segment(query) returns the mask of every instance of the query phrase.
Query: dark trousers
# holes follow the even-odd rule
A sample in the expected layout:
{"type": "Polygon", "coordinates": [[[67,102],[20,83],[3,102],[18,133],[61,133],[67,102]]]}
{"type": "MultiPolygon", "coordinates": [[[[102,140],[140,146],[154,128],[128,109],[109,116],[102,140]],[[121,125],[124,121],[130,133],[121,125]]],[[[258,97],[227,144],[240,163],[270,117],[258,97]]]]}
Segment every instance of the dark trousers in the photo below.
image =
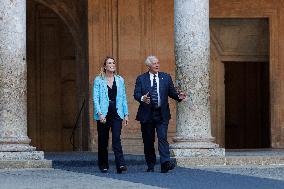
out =
{"type": "Polygon", "coordinates": [[[154,145],[155,139],[155,130],[156,130],[158,141],[158,147],[160,158],[160,163],[163,163],[170,160],[169,144],[167,140],[167,137],[168,123],[162,120],[161,116],[161,112],[160,109],[156,109],[158,110],[152,110],[151,115],[152,113],[152,118],[150,121],[143,123],[142,121],[141,123],[142,139],[143,137],[144,149],[145,159],[148,166],[148,167],[153,168],[155,165],[156,161],[156,157],[154,145]]]}
{"type": "MultiPolygon", "coordinates": [[[[110,111],[108,111],[108,115],[106,117],[106,123],[104,124],[100,123],[100,121],[97,121],[98,141],[98,164],[100,169],[109,168],[108,159],[108,147],[109,135],[109,131],[111,128],[112,136],[112,147],[115,157],[116,167],[118,168],[123,165],[124,167],[125,163],[125,162],[122,149],[121,140],[120,138],[122,126],[122,120],[118,117],[117,113],[115,114],[112,110],[110,111]]],[[[110,110],[110,108],[115,108],[115,105],[112,107],[111,103],[109,109],[110,110]]]]}

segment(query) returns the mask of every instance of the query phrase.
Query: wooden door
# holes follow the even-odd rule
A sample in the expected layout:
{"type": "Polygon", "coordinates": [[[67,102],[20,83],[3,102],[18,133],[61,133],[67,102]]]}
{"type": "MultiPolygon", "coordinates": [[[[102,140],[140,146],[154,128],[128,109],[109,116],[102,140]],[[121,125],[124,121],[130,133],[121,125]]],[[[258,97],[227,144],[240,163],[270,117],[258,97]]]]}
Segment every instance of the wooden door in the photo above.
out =
{"type": "Polygon", "coordinates": [[[226,148],[268,148],[270,144],[269,121],[269,90],[268,63],[258,62],[226,62],[225,65],[225,144],[226,148]]]}

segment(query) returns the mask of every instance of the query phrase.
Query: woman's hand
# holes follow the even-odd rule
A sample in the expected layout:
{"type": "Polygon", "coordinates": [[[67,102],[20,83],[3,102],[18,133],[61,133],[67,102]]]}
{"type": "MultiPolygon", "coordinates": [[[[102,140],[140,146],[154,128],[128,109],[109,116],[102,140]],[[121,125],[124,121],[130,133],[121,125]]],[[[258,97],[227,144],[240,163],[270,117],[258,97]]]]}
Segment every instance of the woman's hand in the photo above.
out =
{"type": "Polygon", "coordinates": [[[105,122],[106,124],[106,119],[101,113],[99,116],[100,122],[104,124],[105,122]]]}
{"type": "Polygon", "coordinates": [[[129,121],[129,118],[127,114],[124,119],[125,120],[125,124],[123,125],[127,126],[129,121]]]}

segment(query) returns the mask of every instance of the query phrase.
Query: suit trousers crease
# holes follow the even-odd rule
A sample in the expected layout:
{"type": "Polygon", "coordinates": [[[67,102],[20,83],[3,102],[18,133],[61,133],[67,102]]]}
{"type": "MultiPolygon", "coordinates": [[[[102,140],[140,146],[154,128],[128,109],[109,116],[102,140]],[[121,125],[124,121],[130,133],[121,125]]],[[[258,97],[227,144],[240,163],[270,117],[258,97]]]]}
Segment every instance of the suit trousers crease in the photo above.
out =
{"type": "Polygon", "coordinates": [[[169,142],[168,144],[167,137],[168,123],[164,121],[163,120],[161,114],[161,109],[156,110],[152,108],[151,113],[151,120],[150,120],[146,122],[141,122],[141,129],[144,146],[144,150],[145,158],[147,164],[149,168],[153,168],[155,166],[156,160],[155,150],[154,146],[155,138],[155,130],[156,130],[158,141],[158,147],[160,158],[160,162],[161,164],[167,161],[170,161],[169,142]]]}
{"type": "MultiPolygon", "coordinates": [[[[112,110],[107,114],[106,119],[106,123],[104,124],[99,121],[97,121],[98,141],[98,164],[100,169],[107,168],[109,168],[108,159],[108,149],[109,133],[110,129],[112,133],[112,149],[114,153],[115,156],[116,168],[118,168],[123,165],[124,167],[125,163],[121,142],[121,137],[120,139],[121,134],[122,124],[122,119],[120,119],[118,115],[113,113],[114,111],[112,110]]],[[[114,107],[110,107],[109,110],[115,108],[115,105],[114,107]]],[[[110,106],[114,106],[112,105],[110,104],[110,106]]]]}

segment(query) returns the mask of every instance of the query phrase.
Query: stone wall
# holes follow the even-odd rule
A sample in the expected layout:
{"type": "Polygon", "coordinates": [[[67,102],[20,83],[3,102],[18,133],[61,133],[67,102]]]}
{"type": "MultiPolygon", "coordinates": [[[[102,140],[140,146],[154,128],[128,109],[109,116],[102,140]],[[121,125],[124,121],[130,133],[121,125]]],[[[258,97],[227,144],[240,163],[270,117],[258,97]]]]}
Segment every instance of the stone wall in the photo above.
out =
{"type": "MultiPolygon", "coordinates": [[[[92,95],[92,90],[94,77],[98,74],[104,58],[107,55],[112,55],[117,59],[119,74],[125,77],[127,94],[130,112],[130,123],[127,128],[123,128],[122,139],[123,145],[127,152],[142,153],[143,151],[141,134],[139,122],[135,121],[138,104],[133,97],[133,93],[136,77],[148,69],[143,63],[146,57],[151,54],[156,55],[160,60],[162,70],[169,73],[175,78],[174,48],[173,39],[173,1],[166,1],[162,0],[150,1],[133,0],[129,1],[111,0],[113,1],[88,0],[88,6],[89,20],[88,18],[89,34],[89,94],[92,95]]],[[[90,150],[95,150],[97,145],[96,142],[96,124],[93,119],[93,103],[91,98],[89,102],[90,108],[90,141],[90,150]]],[[[173,120],[171,120],[169,130],[169,138],[175,135],[175,103],[172,101],[171,106],[173,120]]]]}

